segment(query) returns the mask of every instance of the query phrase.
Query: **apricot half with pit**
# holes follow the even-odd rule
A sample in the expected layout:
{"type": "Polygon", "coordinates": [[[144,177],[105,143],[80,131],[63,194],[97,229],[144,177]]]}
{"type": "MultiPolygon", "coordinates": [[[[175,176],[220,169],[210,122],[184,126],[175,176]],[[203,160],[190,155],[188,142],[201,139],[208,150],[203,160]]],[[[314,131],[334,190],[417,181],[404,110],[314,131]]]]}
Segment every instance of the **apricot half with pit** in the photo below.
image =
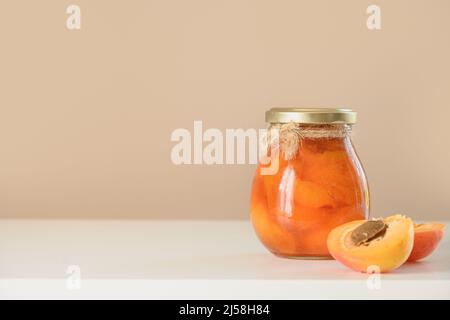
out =
{"type": "Polygon", "coordinates": [[[411,262],[423,259],[430,255],[437,247],[443,236],[445,228],[445,225],[441,223],[425,223],[421,224],[416,224],[414,227],[414,243],[412,251],[408,259],[411,262]]]}
{"type": "Polygon", "coordinates": [[[354,221],[338,226],[329,233],[327,243],[330,254],[338,261],[350,268],[357,271],[364,272],[387,272],[397,268],[403,264],[409,257],[413,247],[414,237],[414,226],[412,220],[402,215],[394,215],[384,219],[370,220],[362,220],[354,221]]]}

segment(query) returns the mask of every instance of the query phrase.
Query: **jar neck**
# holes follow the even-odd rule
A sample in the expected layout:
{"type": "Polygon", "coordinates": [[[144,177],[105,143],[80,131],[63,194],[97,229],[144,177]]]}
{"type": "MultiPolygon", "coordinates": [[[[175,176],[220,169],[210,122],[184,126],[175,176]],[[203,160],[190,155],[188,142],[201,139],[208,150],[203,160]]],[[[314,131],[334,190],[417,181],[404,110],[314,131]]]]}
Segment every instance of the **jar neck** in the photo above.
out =
{"type": "Polygon", "coordinates": [[[344,138],[350,136],[352,128],[350,124],[310,124],[296,123],[293,122],[289,123],[274,123],[270,125],[269,130],[274,129],[279,131],[280,139],[283,139],[283,136],[291,136],[294,134],[299,136],[299,138],[309,138],[313,139],[330,138],[344,138]]]}
{"type": "Polygon", "coordinates": [[[351,125],[347,124],[304,124],[291,122],[289,123],[274,123],[270,125],[268,132],[268,149],[273,148],[280,151],[285,159],[286,160],[294,159],[297,154],[301,143],[309,141],[314,144],[333,140],[341,140],[343,143],[351,135],[351,125]]]}

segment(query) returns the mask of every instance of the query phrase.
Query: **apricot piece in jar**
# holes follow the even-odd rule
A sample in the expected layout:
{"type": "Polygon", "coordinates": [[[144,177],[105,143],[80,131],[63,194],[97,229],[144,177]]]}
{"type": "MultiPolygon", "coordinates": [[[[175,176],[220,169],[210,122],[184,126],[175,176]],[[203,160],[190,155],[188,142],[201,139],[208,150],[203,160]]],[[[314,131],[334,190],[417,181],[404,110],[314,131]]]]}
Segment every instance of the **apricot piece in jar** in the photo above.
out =
{"type": "Polygon", "coordinates": [[[272,253],[277,254],[283,253],[286,254],[295,254],[296,247],[295,244],[295,240],[277,221],[276,215],[270,215],[266,208],[262,206],[252,206],[251,211],[251,219],[257,235],[260,240],[272,253]]]}
{"type": "Polygon", "coordinates": [[[265,192],[267,200],[267,204],[270,209],[279,207],[280,187],[281,182],[284,175],[291,170],[293,170],[287,161],[283,160],[280,156],[279,163],[278,171],[274,174],[261,175],[261,169],[268,167],[264,165],[260,165],[258,174],[260,175],[263,181],[264,185],[265,192]]]}
{"type": "Polygon", "coordinates": [[[423,259],[430,255],[437,247],[443,236],[445,228],[445,225],[441,223],[426,223],[422,224],[416,224],[414,227],[414,243],[412,251],[408,259],[411,262],[423,259]]]}
{"type": "Polygon", "coordinates": [[[303,181],[299,179],[296,179],[294,194],[295,201],[298,205],[303,206],[315,208],[324,207],[330,207],[334,205],[334,201],[333,199],[326,189],[318,184],[308,181],[303,181]]]}
{"type": "Polygon", "coordinates": [[[371,270],[375,270],[379,272],[387,272],[397,268],[403,264],[408,258],[413,248],[414,236],[414,229],[412,220],[402,215],[393,215],[377,222],[365,220],[352,221],[339,226],[332,230],[328,236],[327,243],[330,254],[338,261],[351,269],[362,272],[371,272],[371,270]]]}

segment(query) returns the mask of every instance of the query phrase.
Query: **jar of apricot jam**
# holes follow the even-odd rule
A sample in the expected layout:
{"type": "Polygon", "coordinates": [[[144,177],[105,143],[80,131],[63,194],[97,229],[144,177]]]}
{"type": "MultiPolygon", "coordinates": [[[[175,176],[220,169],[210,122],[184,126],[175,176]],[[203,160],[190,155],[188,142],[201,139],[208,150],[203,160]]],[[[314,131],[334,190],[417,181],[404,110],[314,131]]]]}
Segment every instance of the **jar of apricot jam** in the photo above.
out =
{"type": "Polygon", "coordinates": [[[365,174],[350,137],[352,126],[356,121],[356,112],[348,109],[302,108],[273,108],[266,112],[266,121],[271,124],[268,130],[267,153],[271,161],[259,164],[253,182],[251,197],[251,219],[258,237],[268,250],[278,256],[294,258],[317,259],[330,257],[327,247],[327,236],[334,227],[350,221],[369,218],[369,192],[365,174]]]}

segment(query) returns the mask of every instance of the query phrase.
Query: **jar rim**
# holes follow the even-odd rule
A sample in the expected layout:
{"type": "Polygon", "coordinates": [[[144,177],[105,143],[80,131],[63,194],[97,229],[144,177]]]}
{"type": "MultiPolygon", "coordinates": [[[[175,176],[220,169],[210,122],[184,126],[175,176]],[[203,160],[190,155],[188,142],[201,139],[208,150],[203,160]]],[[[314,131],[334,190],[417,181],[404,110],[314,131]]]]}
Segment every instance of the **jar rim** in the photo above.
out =
{"type": "Polygon", "coordinates": [[[356,123],[357,113],[351,109],[345,108],[306,108],[288,107],[290,108],[282,107],[274,107],[267,111],[265,115],[266,122],[271,123],[287,123],[292,122],[310,124],[352,124],[356,123]]]}

